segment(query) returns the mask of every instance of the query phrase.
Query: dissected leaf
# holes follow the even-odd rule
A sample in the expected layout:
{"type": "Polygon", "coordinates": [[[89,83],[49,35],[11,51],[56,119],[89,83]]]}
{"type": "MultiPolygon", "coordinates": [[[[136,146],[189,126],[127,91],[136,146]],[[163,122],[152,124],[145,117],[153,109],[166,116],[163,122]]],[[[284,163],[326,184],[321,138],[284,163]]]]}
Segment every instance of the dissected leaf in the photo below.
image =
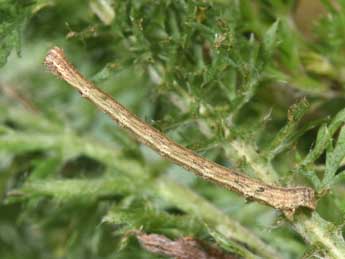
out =
{"type": "Polygon", "coordinates": [[[273,140],[270,144],[266,151],[269,159],[274,158],[278,154],[287,148],[292,144],[293,137],[297,134],[297,130],[298,124],[302,118],[308,110],[310,105],[306,99],[302,99],[299,103],[295,104],[289,109],[288,114],[288,120],[286,125],[278,132],[273,140]]]}
{"type": "Polygon", "coordinates": [[[277,32],[279,25],[279,20],[277,20],[277,21],[273,23],[263,36],[263,58],[267,60],[268,61],[272,56],[274,52],[275,48],[277,44],[277,32]]]}
{"type": "Polygon", "coordinates": [[[306,166],[312,163],[320,157],[320,156],[331,142],[331,137],[332,137],[329,131],[329,129],[327,125],[323,124],[318,131],[314,147],[310,150],[308,154],[301,163],[302,166],[306,166]]]}
{"type": "Polygon", "coordinates": [[[337,142],[333,150],[328,151],[327,154],[325,172],[322,182],[324,188],[328,188],[334,179],[336,172],[345,156],[345,126],[343,126],[340,131],[337,141],[337,142]]]}
{"type": "Polygon", "coordinates": [[[31,7],[34,2],[31,0],[2,0],[0,3],[0,67],[4,65],[13,48],[15,48],[18,55],[20,55],[21,45],[21,38],[24,22],[25,24],[25,19],[29,16],[31,7]]]}
{"type": "Polygon", "coordinates": [[[123,225],[122,232],[126,233],[126,231],[138,229],[142,229],[143,231],[150,232],[169,234],[169,236],[173,236],[178,237],[184,235],[190,235],[193,233],[200,233],[204,230],[204,226],[198,219],[185,215],[174,215],[163,211],[159,211],[152,208],[146,207],[141,207],[136,204],[134,205],[138,208],[125,209],[120,207],[114,206],[107,214],[103,219],[103,221],[112,224],[118,224],[123,225]]]}

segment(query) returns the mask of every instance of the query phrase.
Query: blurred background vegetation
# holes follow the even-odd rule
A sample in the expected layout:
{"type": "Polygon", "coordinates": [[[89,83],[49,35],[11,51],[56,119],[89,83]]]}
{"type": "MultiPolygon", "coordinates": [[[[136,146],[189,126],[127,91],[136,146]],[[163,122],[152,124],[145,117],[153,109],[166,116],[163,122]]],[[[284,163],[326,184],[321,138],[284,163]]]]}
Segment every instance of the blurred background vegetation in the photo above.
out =
{"type": "Polygon", "coordinates": [[[239,0],[92,0],[88,1],[46,0],[0,0],[0,258],[165,258],[173,253],[152,250],[137,233],[157,234],[175,241],[188,237],[201,241],[223,254],[214,258],[345,258],[345,243],[343,238],[345,181],[343,176],[345,149],[345,94],[345,0],[289,0],[261,1],[239,0]],[[52,46],[62,47],[75,65],[89,78],[137,115],[181,144],[210,159],[269,183],[288,186],[309,185],[319,193],[317,212],[299,211],[292,222],[287,221],[278,211],[250,201],[205,181],[162,159],[118,128],[109,118],[83,99],[65,83],[47,73],[42,64],[45,55],[52,46]]]}

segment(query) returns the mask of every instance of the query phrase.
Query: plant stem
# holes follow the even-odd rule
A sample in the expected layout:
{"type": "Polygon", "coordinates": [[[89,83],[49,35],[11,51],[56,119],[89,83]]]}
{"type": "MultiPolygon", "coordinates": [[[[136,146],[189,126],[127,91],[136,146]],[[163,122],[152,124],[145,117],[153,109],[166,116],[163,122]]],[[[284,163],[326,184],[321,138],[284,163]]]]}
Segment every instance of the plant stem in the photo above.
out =
{"type": "Polygon", "coordinates": [[[316,245],[322,246],[324,255],[325,253],[325,258],[338,259],[345,259],[345,241],[342,235],[341,228],[337,229],[336,226],[320,217],[318,213],[312,212],[310,216],[304,213],[296,213],[295,220],[292,224],[298,233],[306,239],[308,243],[316,245]]]}

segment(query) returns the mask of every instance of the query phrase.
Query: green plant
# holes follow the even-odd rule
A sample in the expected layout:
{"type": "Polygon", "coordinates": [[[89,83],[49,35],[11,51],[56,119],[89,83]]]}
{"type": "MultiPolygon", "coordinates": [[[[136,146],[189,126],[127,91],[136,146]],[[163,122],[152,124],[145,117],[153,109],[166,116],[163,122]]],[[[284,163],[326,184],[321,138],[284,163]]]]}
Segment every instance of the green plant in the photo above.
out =
{"type": "Polygon", "coordinates": [[[287,258],[306,257],[345,258],[345,243],[343,235],[345,208],[342,201],[344,190],[343,162],[345,154],[343,50],[345,1],[323,1],[325,15],[315,18],[311,36],[304,37],[294,21],[295,11],[300,1],[224,1],[218,0],[196,1],[104,1],[17,1],[1,0],[0,5],[0,63],[4,65],[13,47],[22,53],[21,59],[12,55],[1,69],[0,123],[0,189],[3,196],[0,217],[0,254],[2,258],[79,257],[108,258],[159,258],[164,255],[177,256],[196,248],[202,254],[216,253],[215,258],[232,255],[236,258],[287,258]],[[312,187],[317,195],[317,210],[298,209],[293,218],[287,219],[277,210],[261,205],[186,173],[142,146],[120,129],[116,129],[110,120],[68,88],[64,82],[53,79],[43,68],[42,63],[47,50],[55,45],[61,45],[81,71],[134,113],[178,143],[211,160],[240,171],[269,185],[312,187]],[[164,253],[159,247],[167,249],[171,253],[164,253]]]}

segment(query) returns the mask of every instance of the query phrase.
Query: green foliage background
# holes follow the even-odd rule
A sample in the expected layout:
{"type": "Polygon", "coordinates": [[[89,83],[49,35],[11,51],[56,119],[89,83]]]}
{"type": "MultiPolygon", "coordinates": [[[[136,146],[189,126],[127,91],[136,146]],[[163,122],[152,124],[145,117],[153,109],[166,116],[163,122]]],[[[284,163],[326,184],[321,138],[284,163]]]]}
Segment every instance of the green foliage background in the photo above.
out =
{"type": "Polygon", "coordinates": [[[0,159],[0,258],[162,258],[143,250],[129,233],[140,229],[148,233],[164,234],[173,240],[187,235],[206,241],[242,258],[314,258],[345,258],[343,231],[345,211],[344,195],[345,117],[345,1],[322,1],[324,13],[312,18],[309,34],[299,28],[295,20],[300,1],[200,0],[144,0],[108,1],[0,0],[0,159]],[[181,144],[210,159],[272,184],[312,186],[318,193],[319,200],[316,212],[299,210],[291,223],[277,211],[253,202],[206,182],[163,160],[115,126],[109,118],[83,99],[69,87],[46,72],[42,64],[46,51],[56,45],[65,49],[66,54],[85,75],[140,117],[181,144]]]}

